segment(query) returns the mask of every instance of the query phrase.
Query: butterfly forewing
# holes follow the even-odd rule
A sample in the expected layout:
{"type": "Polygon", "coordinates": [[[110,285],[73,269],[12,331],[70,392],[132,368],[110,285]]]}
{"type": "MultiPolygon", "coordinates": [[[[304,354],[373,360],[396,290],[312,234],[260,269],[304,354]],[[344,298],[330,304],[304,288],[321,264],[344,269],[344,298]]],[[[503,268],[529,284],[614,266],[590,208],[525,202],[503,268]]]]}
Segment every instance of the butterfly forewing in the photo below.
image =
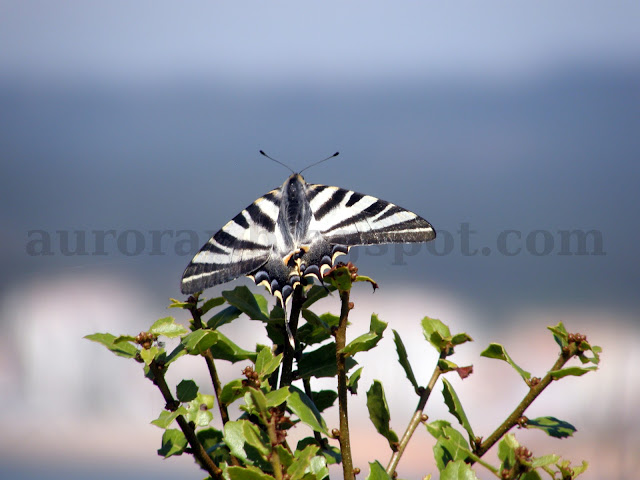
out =
{"type": "Polygon", "coordinates": [[[277,242],[276,225],[280,202],[279,189],[276,189],[255,201],[230,221],[207,242],[195,256],[187,267],[183,275],[181,286],[182,293],[191,294],[209,287],[230,281],[244,275],[250,274],[258,269],[268,261],[273,245],[277,242]]]}
{"type": "Polygon", "coordinates": [[[308,185],[310,201],[315,220],[309,228],[315,228],[328,243],[349,246],[391,243],[406,243],[425,242],[435,238],[435,230],[428,222],[414,213],[378,198],[343,189],[321,185],[308,185]]]}

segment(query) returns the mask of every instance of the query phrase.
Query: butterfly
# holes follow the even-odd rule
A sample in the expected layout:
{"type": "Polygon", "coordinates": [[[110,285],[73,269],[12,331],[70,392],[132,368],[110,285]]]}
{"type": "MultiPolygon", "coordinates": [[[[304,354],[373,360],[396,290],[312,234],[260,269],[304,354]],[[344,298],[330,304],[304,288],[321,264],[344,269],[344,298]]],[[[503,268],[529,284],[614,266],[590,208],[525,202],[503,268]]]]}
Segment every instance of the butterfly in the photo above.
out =
{"type": "Polygon", "coordinates": [[[295,289],[306,277],[317,278],[322,285],[323,274],[333,266],[338,256],[348,253],[352,246],[397,243],[420,243],[435,239],[436,232],[430,223],[416,214],[394,204],[375,197],[332,186],[307,183],[300,173],[292,173],[282,185],[256,200],[215,233],[193,258],[185,270],[181,282],[181,293],[190,294],[247,275],[279,299],[283,307],[295,289]]]}

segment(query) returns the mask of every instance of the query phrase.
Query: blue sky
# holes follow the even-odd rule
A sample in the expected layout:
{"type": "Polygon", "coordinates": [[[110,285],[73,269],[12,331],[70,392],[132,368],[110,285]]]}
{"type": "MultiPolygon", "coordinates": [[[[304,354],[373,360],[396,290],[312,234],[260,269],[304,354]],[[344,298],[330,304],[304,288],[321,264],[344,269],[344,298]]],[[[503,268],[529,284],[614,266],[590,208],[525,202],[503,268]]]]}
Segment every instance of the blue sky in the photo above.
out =
{"type": "Polygon", "coordinates": [[[91,76],[107,81],[197,76],[251,83],[262,82],[305,81],[340,85],[349,80],[368,81],[377,78],[405,78],[409,76],[470,75],[497,77],[529,74],[573,59],[615,62],[634,62],[639,53],[637,26],[640,7],[633,1],[596,2],[575,0],[563,2],[434,2],[404,1],[401,6],[382,1],[326,2],[302,5],[298,2],[194,2],[116,1],[109,2],[47,1],[4,2],[0,7],[0,38],[4,47],[0,53],[4,75],[15,73],[67,78],[91,76]]]}

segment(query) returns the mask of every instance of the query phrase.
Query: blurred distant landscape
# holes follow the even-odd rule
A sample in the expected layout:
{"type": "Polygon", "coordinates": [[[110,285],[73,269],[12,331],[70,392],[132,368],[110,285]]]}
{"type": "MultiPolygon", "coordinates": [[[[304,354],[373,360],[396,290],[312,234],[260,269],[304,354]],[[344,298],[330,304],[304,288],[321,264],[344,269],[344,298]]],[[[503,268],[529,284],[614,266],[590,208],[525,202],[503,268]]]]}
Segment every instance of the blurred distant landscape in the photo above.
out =
{"type": "Polygon", "coordinates": [[[309,182],[333,184],[388,198],[427,217],[442,234],[428,252],[389,247],[386,253],[361,249],[359,262],[382,264],[391,278],[422,278],[461,289],[484,302],[520,301],[534,293],[560,301],[609,301],[618,306],[638,308],[635,267],[636,199],[635,183],[638,177],[640,69],[621,68],[604,71],[593,65],[571,66],[531,77],[518,84],[468,83],[429,79],[319,89],[290,85],[246,88],[192,81],[175,84],[160,81],[146,85],[52,84],[0,81],[2,156],[5,160],[2,188],[9,201],[0,206],[6,231],[0,287],[7,288],[41,273],[102,268],[127,268],[154,291],[176,292],[176,274],[208,236],[258,196],[283,182],[287,172],[256,154],[261,147],[299,169],[333,150],[343,150],[339,158],[305,173],[309,182]],[[569,255],[561,255],[560,230],[599,231],[603,255],[596,255],[591,236],[584,256],[573,237],[569,255]],[[28,255],[27,243],[40,238],[39,229],[51,237],[51,255],[28,255]],[[522,233],[520,239],[511,234],[509,251],[522,250],[514,256],[500,255],[494,246],[501,232],[513,229],[522,233]],[[176,250],[180,229],[197,232],[197,240],[176,250]],[[117,231],[104,241],[103,254],[96,255],[95,232],[117,231]],[[129,234],[127,247],[120,248],[116,237],[130,229],[141,233],[142,241],[129,234]],[[552,239],[539,232],[534,253],[527,249],[526,235],[543,229],[552,239]],[[74,255],[77,230],[84,231],[85,254],[74,255]],[[464,223],[472,233],[465,253],[459,231],[464,223]],[[154,244],[151,231],[171,230],[154,244]],[[60,231],[67,235],[70,252],[61,247],[60,231]],[[477,249],[490,246],[493,255],[485,256],[477,249]]]}

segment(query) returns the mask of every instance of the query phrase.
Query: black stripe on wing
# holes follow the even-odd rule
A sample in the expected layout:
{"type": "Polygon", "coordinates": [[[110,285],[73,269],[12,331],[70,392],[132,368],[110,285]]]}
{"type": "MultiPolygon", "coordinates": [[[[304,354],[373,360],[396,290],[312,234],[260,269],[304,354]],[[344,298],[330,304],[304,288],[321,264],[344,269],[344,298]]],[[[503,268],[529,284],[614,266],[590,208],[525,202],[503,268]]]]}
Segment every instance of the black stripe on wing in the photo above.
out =
{"type": "Polygon", "coordinates": [[[264,229],[270,232],[274,232],[276,223],[271,217],[261,210],[259,206],[255,203],[253,203],[245,210],[249,215],[254,223],[264,229]]]}
{"type": "Polygon", "coordinates": [[[183,294],[192,294],[210,287],[233,280],[254,271],[262,266],[268,260],[268,255],[235,262],[219,264],[213,263],[190,263],[187,267],[183,275],[181,286],[181,290],[183,294]]]}
{"type": "Polygon", "coordinates": [[[313,211],[313,214],[316,220],[320,220],[328,214],[339,205],[342,200],[350,193],[346,190],[340,189],[335,189],[331,195],[318,209],[313,211]]]}
{"type": "Polygon", "coordinates": [[[349,246],[382,244],[395,243],[420,243],[432,240],[436,237],[436,233],[432,226],[425,220],[420,217],[414,218],[416,219],[403,221],[382,227],[378,228],[375,227],[375,222],[365,221],[369,226],[362,229],[363,223],[362,221],[356,224],[360,228],[344,228],[329,232],[324,234],[325,238],[333,244],[341,244],[349,246]]]}

